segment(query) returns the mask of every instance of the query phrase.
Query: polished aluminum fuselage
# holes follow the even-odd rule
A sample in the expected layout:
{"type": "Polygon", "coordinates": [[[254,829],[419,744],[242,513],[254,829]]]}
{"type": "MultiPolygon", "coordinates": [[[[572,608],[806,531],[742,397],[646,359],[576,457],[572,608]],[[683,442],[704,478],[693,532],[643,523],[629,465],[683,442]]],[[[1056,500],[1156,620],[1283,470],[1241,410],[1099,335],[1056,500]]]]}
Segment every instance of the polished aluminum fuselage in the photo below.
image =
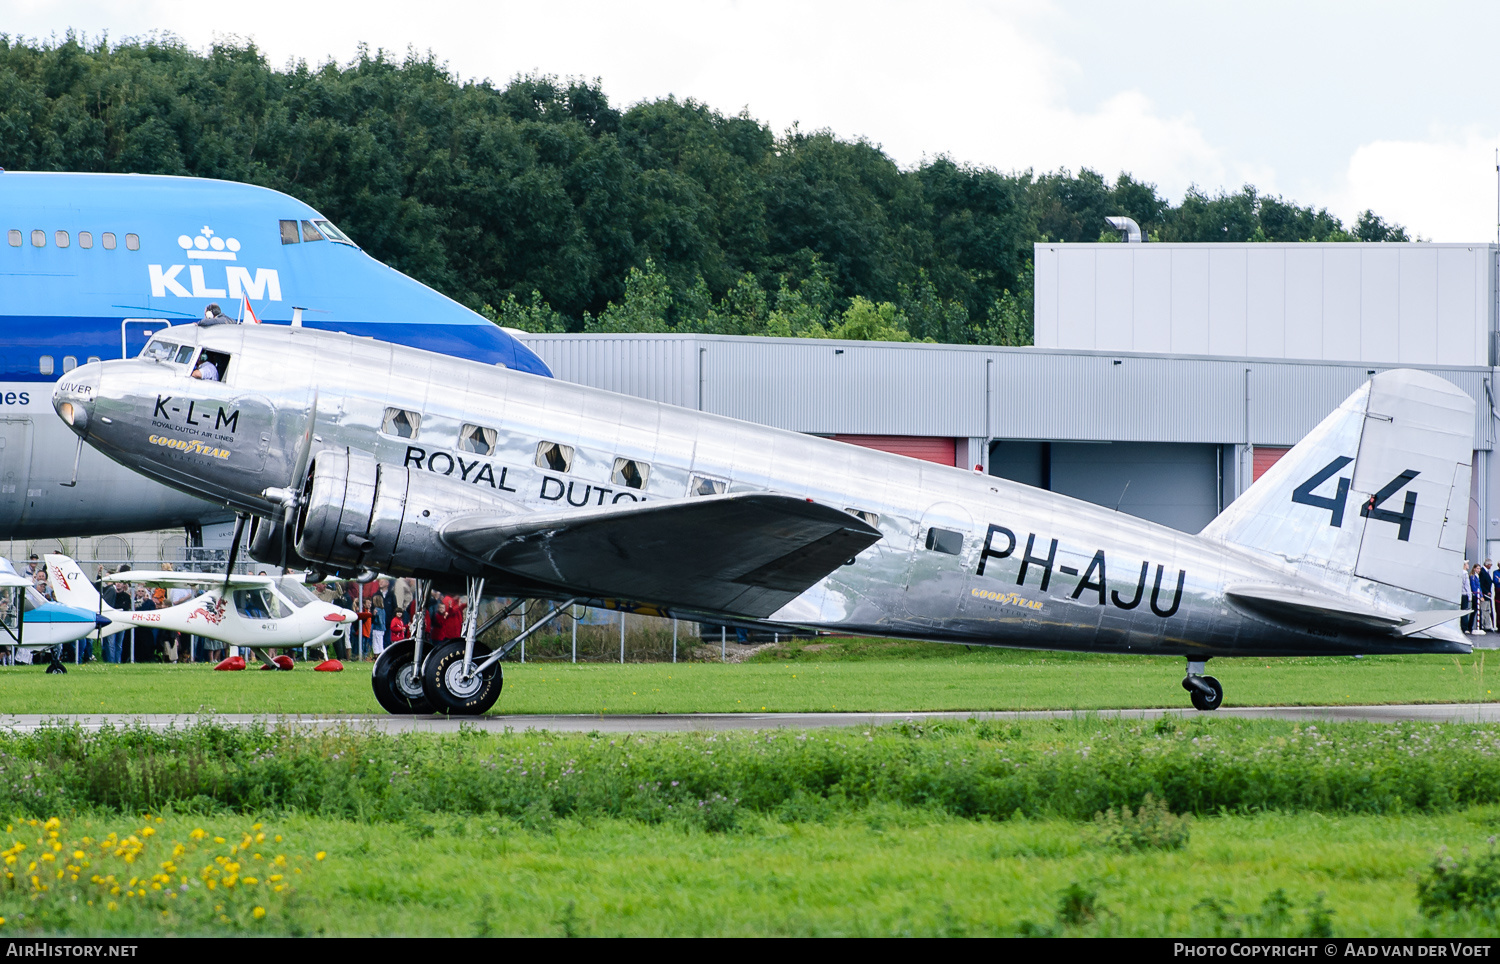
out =
{"type": "Polygon", "coordinates": [[[223,383],[195,381],[185,367],[140,359],[84,365],[59,382],[57,400],[75,399],[88,412],[87,439],[114,460],[188,492],[268,517],[282,512],[265,490],[297,486],[294,466],[311,407],[316,407],[313,449],[347,447],[386,462],[445,477],[502,513],[557,512],[643,500],[684,500],[695,475],[728,483],[728,492],[776,492],[875,515],[883,538],[770,617],[775,625],[975,644],[1207,656],[1468,651],[1458,641],[1301,626],[1252,613],[1229,600],[1225,587],[1248,583],[1352,594],[1371,607],[1397,613],[1445,608],[1441,601],[1374,583],[1330,588],[1274,559],[1018,483],[828,440],[346,335],[293,328],[227,326],[192,330],[198,344],[232,357],[223,383]],[[497,430],[496,452],[483,456],[459,450],[460,429],[467,423],[497,430]],[[421,414],[419,433],[409,440],[381,433],[387,407],[421,414]],[[637,491],[611,481],[617,457],[649,464],[645,487],[637,491]],[[569,472],[538,467],[538,443],[557,442],[574,450],[569,472]],[[956,554],[927,548],[933,528],[961,535],[956,554]]]}

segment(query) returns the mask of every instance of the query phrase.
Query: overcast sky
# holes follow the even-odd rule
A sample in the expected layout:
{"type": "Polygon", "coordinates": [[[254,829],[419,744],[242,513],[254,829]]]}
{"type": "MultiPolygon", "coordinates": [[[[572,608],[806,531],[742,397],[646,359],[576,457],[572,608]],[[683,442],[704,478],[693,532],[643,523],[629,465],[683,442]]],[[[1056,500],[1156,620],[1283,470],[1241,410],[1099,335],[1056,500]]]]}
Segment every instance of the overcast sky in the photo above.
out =
{"type": "Polygon", "coordinates": [[[320,0],[262,0],[240,4],[199,0],[6,0],[0,31],[30,38],[60,37],[68,29],[117,39],[168,30],[199,49],[230,34],[254,40],[276,66],[293,60],[348,62],[361,42],[398,53],[431,51],[461,76],[502,82],[529,71],[600,79],[615,106],[673,94],[734,114],[744,109],[779,131],[794,124],[872,140],[905,167],[939,154],[1004,170],[1092,167],[1110,176],[1126,170],[1177,200],[1191,183],[1209,191],[1249,184],[1302,203],[1328,207],[1347,221],[1367,206],[1436,242],[1496,240],[1495,149],[1500,143],[1494,56],[1500,5],[1472,3],[1328,3],[1264,0],[1251,4],[1184,2],[983,2],[979,0],[820,2],[813,0],[521,3],[504,0],[320,0]]]}

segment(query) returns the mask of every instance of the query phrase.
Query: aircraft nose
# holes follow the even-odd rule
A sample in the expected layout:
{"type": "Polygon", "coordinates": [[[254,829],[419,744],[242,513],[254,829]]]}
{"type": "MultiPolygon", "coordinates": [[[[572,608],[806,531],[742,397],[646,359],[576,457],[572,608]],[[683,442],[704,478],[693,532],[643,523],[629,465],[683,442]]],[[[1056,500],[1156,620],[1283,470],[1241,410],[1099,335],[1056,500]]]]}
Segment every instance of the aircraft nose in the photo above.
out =
{"type": "Polygon", "coordinates": [[[102,380],[102,363],[95,362],[80,366],[64,374],[55,385],[53,393],[54,409],[79,437],[87,435],[102,380]]]}

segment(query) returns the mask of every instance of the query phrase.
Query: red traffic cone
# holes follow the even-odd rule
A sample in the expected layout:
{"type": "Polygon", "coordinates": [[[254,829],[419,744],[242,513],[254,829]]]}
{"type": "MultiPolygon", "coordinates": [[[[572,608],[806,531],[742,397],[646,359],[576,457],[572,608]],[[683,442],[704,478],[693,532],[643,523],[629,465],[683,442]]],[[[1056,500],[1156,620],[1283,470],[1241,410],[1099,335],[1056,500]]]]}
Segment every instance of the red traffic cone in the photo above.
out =
{"type": "Polygon", "coordinates": [[[231,656],[218,663],[214,668],[217,671],[238,671],[246,669],[246,662],[241,656],[231,656]]]}
{"type": "Polygon", "coordinates": [[[315,666],[313,671],[322,672],[341,672],[344,668],[342,663],[336,659],[328,659],[315,666]]]}

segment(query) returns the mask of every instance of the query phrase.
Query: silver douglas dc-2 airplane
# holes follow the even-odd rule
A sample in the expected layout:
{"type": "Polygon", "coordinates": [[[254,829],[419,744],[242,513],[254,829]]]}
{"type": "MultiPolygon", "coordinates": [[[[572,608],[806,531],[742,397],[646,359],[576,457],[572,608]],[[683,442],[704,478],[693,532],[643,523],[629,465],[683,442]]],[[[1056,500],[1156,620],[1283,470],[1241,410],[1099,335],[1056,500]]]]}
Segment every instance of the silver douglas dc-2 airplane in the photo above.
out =
{"type": "MultiPolygon", "coordinates": [[[[1224,690],[1204,669],[1209,657],[1469,652],[1453,606],[1466,530],[1474,402],[1456,387],[1430,374],[1398,369],[1373,376],[1200,534],[1189,535],[1101,507],[993,477],[337,332],[262,325],[172,328],[156,334],[138,358],[87,363],[64,375],[54,388],[53,407],[81,439],[138,472],[255,518],[249,550],[257,560],[371,578],[377,571],[468,586],[472,600],[484,593],[580,602],[623,601],[682,617],[982,645],[1186,656],[1184,687],[1199,710],[1217,709],[1224,690]],[[220,382],[189,377],[201,355],[216,362],[220,382]]],[[[500,695],[500,658],[544,619],[493,652],[478,641],[477,606],[470,606],[464,639],[435,647],[419,638],[387,649],[374,668],[376,697],[391,712],[483,713],[500,695]]]]}

